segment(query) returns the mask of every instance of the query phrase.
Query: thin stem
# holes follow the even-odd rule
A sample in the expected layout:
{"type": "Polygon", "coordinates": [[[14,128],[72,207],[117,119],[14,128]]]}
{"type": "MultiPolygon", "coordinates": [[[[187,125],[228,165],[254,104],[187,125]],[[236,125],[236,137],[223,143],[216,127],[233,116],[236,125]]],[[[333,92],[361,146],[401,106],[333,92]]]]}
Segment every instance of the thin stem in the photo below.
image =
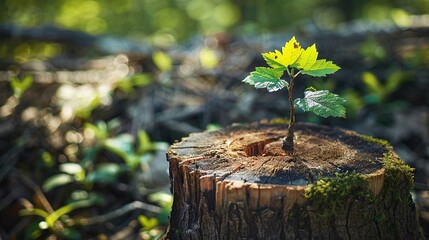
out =
{"type": "Polygon", "coordinates": [[[301,72],[298,72],[295,76],[292,70],[289,76],[290,76],[290,81],[289,85],[287,89],[288,93],[288,98],[290,106],[290,122],[288,128],[288,134],[285,140],[283,140],[282,147],[284,151],[293,155],[294,151],[294,129],[295,117],[294,113],[295,109],[293,99],[293,93],[294,81],[295,77],[301,72]]]}
{"type": "MultiPolygon", "coordinates": [[[[288,67],[286,69],[288,75],[291,76],[291,73],[288,67]]],[[[293,72],[293,69],[292,70],[293,72]]]]}
{"type": "Polygon", "coordinates": [[[301,72],[302,71],[298,71],[294,76],[293,74],[293,79],[295,79],[301,72]]]}

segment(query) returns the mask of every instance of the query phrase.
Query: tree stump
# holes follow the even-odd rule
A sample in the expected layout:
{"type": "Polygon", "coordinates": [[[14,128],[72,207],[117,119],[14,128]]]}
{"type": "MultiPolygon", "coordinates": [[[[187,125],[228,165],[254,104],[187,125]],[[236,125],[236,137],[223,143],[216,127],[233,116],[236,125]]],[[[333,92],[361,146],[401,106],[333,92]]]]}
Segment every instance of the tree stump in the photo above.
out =
{"type": "Polygon", "coordinates": [[[168,229],[166,235],[166,239],[372,239],[423,239],[410,193],[413,182],[412,170],[399,159],[387,142],[341,129],[298,123],[295,129],[295,155],[290,157],[281,150],[282,138],[287,135],[287,126],[257,123],[245,125],[235,125],[221,130],[196,133],[171,146],[167,153],[174,200],[168,229]]]}

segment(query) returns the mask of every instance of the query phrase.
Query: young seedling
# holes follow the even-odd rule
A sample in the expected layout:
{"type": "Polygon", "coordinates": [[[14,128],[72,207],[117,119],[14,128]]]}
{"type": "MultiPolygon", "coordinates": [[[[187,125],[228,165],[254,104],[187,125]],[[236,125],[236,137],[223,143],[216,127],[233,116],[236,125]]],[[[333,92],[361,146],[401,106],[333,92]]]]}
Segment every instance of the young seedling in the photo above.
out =
{"type": "Polygon", "coordinates": [[[312,87],[307,88],[304,93],[304,98],[298,98],[294,100],[293,95],[294,82],[296,77],[300,74],[304,74],[316,77],[323,77],[327,74],[332,74],[341,68],[332,62],[325,59],[317,59],[318,53],[315,43],[306,49],[301,47],[300,43],[296,41],[295,37],[291,37],[290,41],[286,42],[281,52],[277,50],[273,52],[263,53],[262,55],[269,67],[256,67],[255,71],[251,72],[243,81],[257,88],[265,88],[270,92],[277,91],[286,87],[290,106],[290,122],[288,128],[288,135],[283,140],[282,147],[284,151],[290,154],[294,154],[294,139],[295,105],[301,108],[305,111],[310,111],[325,118],[330,116],[339,117],[345,117],[346,110],[344,106],[345,100],[337,95],[329,92],[328,90],[317,90],[312,87]],[[280,78],[286,73],[289,78],[289,81],[280,78]]]}

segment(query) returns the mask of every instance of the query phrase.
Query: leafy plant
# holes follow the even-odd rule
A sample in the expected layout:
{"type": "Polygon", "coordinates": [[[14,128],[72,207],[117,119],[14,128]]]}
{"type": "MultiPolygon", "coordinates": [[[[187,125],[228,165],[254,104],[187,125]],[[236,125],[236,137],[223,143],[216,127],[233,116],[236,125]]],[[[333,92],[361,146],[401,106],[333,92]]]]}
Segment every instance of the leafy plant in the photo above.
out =
{"type": "Polygon", "coordinates": [[[17,77],[16,76],[11,78],[10,85],[13,91],[14,95],[17,99],[21,98],[21,97],[26,90],[32,86],[33,80],[32,76],[28,75],[26,75],[21,79],[20,79],[17,77]]]}
{"type": "Polygon", "coordinates": [[[135,74],[131,76],[122,79],[116,83],[116,88],[128,94],[133,93],[134,89],[140,87],[144,87],[151,84],[152,82],[151,76],[149,74],[141,73],[139,74],[135,74]]]}
{"type": "Polygon", "coordinates": [[[398,90],[401,85],[405,82],[409,80],[409,74],[404,72],[396,71],[387,76],[387,78],[384,84],[376,75],[370,72],[362,72],[362,81],[364,84],[368,93],[365,97],[366,102],[371,103],[381,103],[385,101],[391,94],[398,90]]]}
{"type": "Polygon", "coordinates": [[[173,66],[172,60],[169,55],[161,51],[157,51],[152,54],[152,58],[155,64],[161,72],[170,72],[173,66]]]}
{"type": "MultiPolygon", "coordinates": [[[[106,186],[113,189],[120,183],[129,185],[130,189],[138,189],[140,194],[142,186],[135,183],[145,176],[149,176],[153,178],[159,177],[151,172],[153,169],[151,163],[158,160],[157,155],[160,151],[165,152],[166,143],[152,141],[145,131],[139,130],[135,137],[130,134],[123,133],[119,134],[117,132],[120,122],[114,119],[107,122],[99,121],[94,124],[86,122],[83,129],[93,141],[84,149],[81,161],[77,162],[67,162],[59,164],[57,168],[60,172],[45,179],[42,189],[44,193],[51,194],[75,189],[66,200],[57,203],[58,207],[50,209],[28,204],[20,212],[21,216],[33,216],[36,225],[29,230],[29,235],[41,237],[47,234],[63,239],[81,239],[81,227],[87,228],[91,225],[103,223],[120,217],[137,209],[143,213],[137,218],[141,225],[141,234],[150,237],[145,239],[158,239],[164,230],[159,225],[166,226],[172,202],[172,195],[162,192],[160,188],[148,189],[152,186],[143,186],[148,188],[147,193],[152,193],[144,198],[150,203],[134,201],[102,215],[81,214],[82,208],[105,207],[109,200],[108,195],[103,191],[99,191],[99,185],[106,186]],[[102,151],[109,151],[124,161],[122,162],[112,161],[107,157],[100,153],[101,158],[96,156],[102,151]]],[[[49,159],[45,162],[55,161],[48,151],[40,153],[40,158],[49,159]]]]}
{"type": "Polygon", "coordinates": [[[269,67],[256,67],[255,71],[251,72],[243,81],[257,88],[265,88],[270,92],[277,91],[286,87],[290,106],[290,121],[288,129],[288,135],[283,141],[282,147],[284,151],[293,154],[294,150],[294,140],[295,106],[301,107],[304,111],[310,111],[320,116],[325,117],[333,116],[336,117],[345,117],[346,110],[344,106],[345,100],[337,95],[332,93],[327,90],[317,90],[312,87],[307,88],[304,94],[304,98],[293,99],[293,90],[296,77],[300,74],[304,74],[316,77],[322,77],[334,73],[341,68],[332,62],[325,59],[317,59],[318,53],[315,43],[306,49],[301,47],[300,43],[296,41],[295,37],[291,37],[290,41],[286,42],[281,52],[278,49],[273,52],[263,53],[262,55],[269,67]],[[289,78],[289,81],[280,78],[286,73],[289,78]]]}
{"type": "Polygon", "coordinates": [[[120,175],[127,173],[134,173],[139,170],[140,165],[146,167],[152,159],[155,151],[166,148],[165,143],[159,142],[152,142],[148,134],[144,130],[139,130],[137,134],[137,145],[132,135],[123,133],[115,136],[110,136],[116,124],[113,120],[107,123],[100,121],[95,124],[85,123],[85,129],[89,131],[93,132],[97,142],[92,146],[86,149],[83,159],[80,163],[63,163],[58,166],[61,172],[46,179],[43,185],[43,189],[47,192],[55,188],[71,183],[89,184],[96,183],[115,183],[120,175]],[[95,166],[90,163],[94,161],[95,156],[102,148],[115,154],[122,159],[125,163],[116,163],[108,162],[100,163],[95,166]]]}
{"type": "Polygon", "coordinates": [[[35,239],[41,234],[41,230],[49,229],[54,234],[62,239],[80,239],[79,232],[67,225],[67,221],[69,224],[72,222],[68,214],[78,209],[85,208],[95,205],[102,205],[105,201],[103,197],[95,193],[90,193],[85,195],[79,199],[73,199],[68,203],[61,207],[55,210],[50,211],[40,208],[36,208],[32,207],[23,209],[19,211],[20,216],[36,216],[42,219],[37,220],[38,223],[36,228],[30,230],[32,235],[31,239],[35,239]]]}

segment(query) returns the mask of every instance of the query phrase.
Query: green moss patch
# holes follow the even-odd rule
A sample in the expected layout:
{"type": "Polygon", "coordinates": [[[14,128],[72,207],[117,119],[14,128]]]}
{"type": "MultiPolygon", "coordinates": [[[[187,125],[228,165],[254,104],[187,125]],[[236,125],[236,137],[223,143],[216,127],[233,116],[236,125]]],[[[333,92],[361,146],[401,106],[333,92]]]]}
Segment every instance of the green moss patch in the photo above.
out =
{"type": "MultiPolygon", "coordinates": [[[[352,173],[337,173],[335,177],[329,177],[321,178],[313,184],[310,184],[306,190],[304,196],[309,199],[311,205],[320,215],[325,217],[334,215],[337,211],[341,211],[348,205],[350,200],[369,203],[373,203],[377,199],[369,189],[368,186],[368,182],[364,179],[362,174],[352,173]]],[[[408,194],[413,185],[413,168],[404,163],[396,154],[390,152],[385,154],[382,160],[385,170],[385,183],[382,192],[379,196],[391,195],[395,194],[399,199],[404,192],[408,194]],[[398,191],[400,189],[404,189],[405,186],[405,191],[398,191]]],[[[385,145],[384,141],[380,142],[385,145]]]]}
{"type": "Polygon", "coordinates": [[[267,120],[268,124],[275,125],[288,125],[290,124],[290,120],[287,118],[274,118],[272,119],[268,121],[267,120]]]}
{"type": "Polygon", "coordinates": [[[405,184],[405,188],[406,192],[410,191],[414,184],[414,169],[409,166],[395,154],[391,153],[386,153],[383,158],[383,164],[386,171],[385,174],[385,182],[386,186],[383,188],[390,189],[399,194],[399,191],[395,191],[398,189],[402,189],[403,184],[405,184]]]}
{"type": "Polygon", "coordinates": [[[387,148],[391,148],[392,147],[390,143],[386,140],[377,138],[367,135],[362,134],[358,134],[358,138],[359,137],[364,140],[371,143],[382,146],[387,148]]]}
{"type": "Polygon", "coordinates": [[[305,191],[304,196],[310,200],[313,207],[319,212],[321,216],[330,216],[339,210],[345,208],[350,199],[358,200],[361,199],[369,199],[373,198],[373,194],[369,190],[367,181],[363,178],[361,174],[351,173],[337,173],[335,177],[329,178],[328,177],[319,179],[318,181],[308,187],[305,191]]]}

